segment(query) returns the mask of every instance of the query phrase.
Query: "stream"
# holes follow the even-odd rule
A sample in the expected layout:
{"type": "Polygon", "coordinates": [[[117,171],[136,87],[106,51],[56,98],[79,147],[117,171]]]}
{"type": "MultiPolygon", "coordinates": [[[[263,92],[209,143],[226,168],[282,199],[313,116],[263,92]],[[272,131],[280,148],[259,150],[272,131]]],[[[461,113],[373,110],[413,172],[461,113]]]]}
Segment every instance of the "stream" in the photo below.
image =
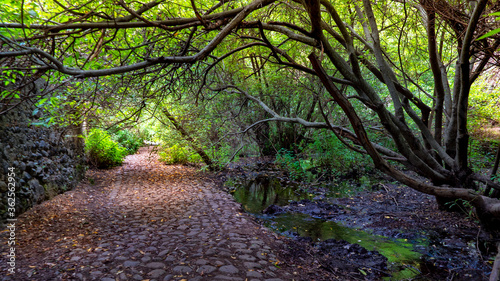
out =
{"type": "MultiPolygon", "coordinates": [[[[282,184],[281,179],[270,177],[260,177],[249,180],[242,178],[231,178],[226,183],[226,187],[238,202],[242,204],[243,209],[254,216],[266,226],[278,233],[292,238],[305,239],[316,246],[322,254],[331,259],[337,259],[357,265],[356,269],[369,279],[395,280],[416,279],[424,274],[429,274],[429,266],[434,270],[448,270],[431,265],[433,260],[448,260],[452,261],[449,247],[436,243],[425,235],[425,231],[415,235],[398,234],[389,236],[374,234],[371,229],[363,230],[359,227],[345,226],[342,218],[353,211],[347,206],[324,203],[322,199],[343,196],[338,192],[329,188],[330,192],[321,196],[312,192],[304,191],[295,184],[282,184]]],[[[474,278],[475,270],[481,273],[486,269],[477,263],[473,269],[469,279],[463,276],[464,280],[482,280],[474,278]]],[[[450,263],[443,266],[451,267],[457,265],[450,263]]],[[[365,219],[370,220],[368,213],[365,219]]]]}

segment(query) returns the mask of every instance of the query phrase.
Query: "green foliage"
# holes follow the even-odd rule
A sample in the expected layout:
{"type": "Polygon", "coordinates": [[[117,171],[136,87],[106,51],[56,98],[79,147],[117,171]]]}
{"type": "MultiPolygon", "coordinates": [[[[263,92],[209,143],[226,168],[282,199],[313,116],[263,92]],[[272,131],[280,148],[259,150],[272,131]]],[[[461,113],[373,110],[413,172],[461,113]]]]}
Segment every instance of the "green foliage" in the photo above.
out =
{"type": "Polygon", "coordinates": [[[99,168],[107,168],[119,165],[123,162],[123,158],[127,155],[127,148],[120,146],[117,142],[113,140],[108,132],[100,129],[92,129],[88,135],[85,140],[85,150],[90,164],[99,168]]]}
{"type": "Polygon", "coordinates": [[[478,170],[490,168],[494,160],[496,149],[500,140],[500,131],[498,127],[500,123],[500,93],[497,89],[493,89],[489,86],[490,82],[486,81],[480,81],[472,86],[469,101],[468,130],[469,128],[471,135],[469,149],[469,164],[473,170],[478,170]]]}
{"type": "Polygon", "coordinates": [[[483,139],[478,140],[471,137],[469,148],[469,164],[472,169],[476,170],[489,169],[493,165],[495,157],[496,150],[498,146],[498,142],[494,142],[486,141],[483,139]]]}
{"type": "MultiPolygon", "coordinates": [[[[304,180],[311,181],[317,176],[313,176],[312,170],[320,171],[329,175],[334,175],[338,176],[351,174],[357,171],[361,171],[365,172],[370,170],[372,166],[369,158],[352,151],[343,144],[334,136],[326,136],[323,134],[319,134],[314,137],[314,141],[306,146],[303,150],[300,157],[288,150],[283,148],[278,151],[275,162],[280,168],[286,171],[292,180],[304,180]]],[[[363,177],[358,179],[359,183],[364,186],[368,186],[371,184],[368,177],[363,177]]]]}
{"type": "Polygon", "coordinates": [[[295,156],[292,152],[283,148],[278,151],[278,153],[276,156],[275,163],[282,169],[284,169],[292,180],[300,180],[305,178],[306,174],[305,170],[301,164],[301,160],[295,156]]]}
{"type": "MultiPolygon", "coordinates": [[[[498,33],[500,33],[500,28],[499,28],[492,30],[483,35],[476,40],[481,40],[492,36],[498,33]]],[[[496,19],[496,21],[499,21],[500,19],[500,12],[496,12],[488,15],[486,16],[497,16],[496,19]]]]}
{"type": "Polygon", "coordinates": [[[191,162],[200,162],[201,158],[196,154],[192,152],[187,148],[179,144],[174,144],[174,145],[163,149],[158,153],[161,161],[167,164],[185,164],[191,162]]]}
{"type": "Polygon", "coordinates": [[[500,139],[500,136],[493,131],[488,130],[488,127],[494,126],[500,123],[500,94],[498,90],[494,89],[488,89],[486,82],[472,87],[469,102],[469,128],[475,136],[481,139],[500,139]]]}
{"type": "Polygon", "coordinates": [[[119,130],[113,134],[112,138],[116,141],[122,146],[126,148],[128,154],[133,154],[141,147],[143,143],[143,139],[128,130],[119,130]]]}
{"type": "Polygon", "coordinates": [[[315,166],[317,166],[329,169],[338,174],[344,174],[354,170],[358,170],[362,167],[370,167],[371,163],[368,158],[358,153],[351,150],[342,143],[337,137],[330,135],[319,134],[315,139],[305,150],[310,154],[314,161],[315,166]]]}
{"type": "Polygon", "coordinates": [[[469,219],[476,221],[478,224],[479,220],[479,219],[475,211],[475,209],[471,202],[461,199],[456,199],[456,200],[445,203],[445,207],[446,206],[451,210],[457,210],[461,212],[466,215],[469,219]]]}

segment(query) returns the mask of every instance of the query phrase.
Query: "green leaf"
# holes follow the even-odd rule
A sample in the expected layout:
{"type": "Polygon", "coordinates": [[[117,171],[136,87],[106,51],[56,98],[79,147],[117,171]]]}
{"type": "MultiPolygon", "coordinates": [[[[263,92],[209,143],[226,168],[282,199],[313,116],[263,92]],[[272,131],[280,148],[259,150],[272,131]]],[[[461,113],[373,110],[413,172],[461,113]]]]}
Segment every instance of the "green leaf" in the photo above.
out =
{"type": "Polygon", "coordinates": [[[493,30],[485,34],[477,39],[477,40],[481,40],[492,36],[500,32],[500,28],[493,30]]]}
{"type": "Polygon", "coordinates": [[[49,98],[44,98],[40,100],[39,100],[37,104],[35,105],[38,107],[44,104],[48,99],[49,98]]]}

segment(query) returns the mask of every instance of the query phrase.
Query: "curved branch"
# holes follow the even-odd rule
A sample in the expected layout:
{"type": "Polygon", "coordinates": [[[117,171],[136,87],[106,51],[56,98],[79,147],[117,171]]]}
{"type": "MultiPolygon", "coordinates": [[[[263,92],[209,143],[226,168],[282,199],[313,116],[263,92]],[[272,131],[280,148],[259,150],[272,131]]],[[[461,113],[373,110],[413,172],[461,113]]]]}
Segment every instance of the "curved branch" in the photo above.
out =
{"type": "MultiPolygon", "coordinates": [[[[340,126],[334,126],[330,124],[323,122],[310,122],[298,117],[293,118],[283,117],[281,116],[271,109],[263,102],[257,98],[250,95],[246,92],[235,86],[227,86],[218,90],[224,90],[229,93],[241,94],[260,105],[266,112],[274,117],[263,120],[258,121],[247,128],[240,133],[245,133],[251,128],[257,125],[265,122],[276,121],[281,122],[296,123],[300,124],[308,128],[329,129],[334,131],[338,134],[346,137],[350,140],[357,144],[361,144],[356,135],[356,134],[345,128],[340,126]],[[228,91],[230,88],[236,91],[228,91]]],[[[370,143],[376,150],[385,155],[388,156],[387,160],[393,160],[401,162],[404,164],[407,160],[404,156],[382,146],[375,143],[370,143]]]]}
{"type": "Polygon", "coordinates": [[[463,170],[467,170],[468,160],[468,152],[467,154],[469,137],[467,129],[467,119],[468,103],[470,88],[470,61],[469,63],[470,55],[470,49],[477,24],[480,17],[488,2],[488,0],[480,0],[478,3],[471,16],[463,39],[463,43],[459,58],[460,71],[462,78],[460,82],[460,91],[457,106],[457,143],[456,152],[458,167],[463,170]]]}
{"type": "Polygon", "coordinates": [[[481,213],[488,213],[496,216],[500,216],[500,201],[482,196],[472,190],[463,188],[440,187],[427,184],[412,178],[397,170],[386,162],[376,150],[370,141],[364,128],[352,105],[348,101],[328,78],[318,59],[312,53],[309,58],[324,85],[344,111],[348,117],[357,135],[359,140],[372,159],[377,168],[388,175],[418,191],[428,194],[443,197],[457,199],[463,199],[468,201],[475,206],[481,213]]]}
{"type": "Polygon", "coordinates": [[[206,22],[199,13],[194,2],[194,0],[191,0],[191,4],[196,17],[201,23],[206,29],[208,26],[206,22]]]}
{"type": "MultiPolygon", "coordinates": [[[[20,29],[21,28],[41,30],[46,30],[52,32],[57,32],[62,30],[75,29],[124,29],[133,28],[152,27],[156,25],[162,25],[168,27],[183,26],[189,24],[202,25],[198,18],[194,17],[195,18],[181,18],[158,21],[152,21],[151,23],[143,22],[133,22],[111,21],[88,23],[75,23],[55,25],[37,24],[27,25],[15,23],[0,23],[0,27],[20,29]]],[[[202,16],[203,20],[207,21],[224,18],[228,18],[236,16],[249,7],[252,6],[254,10],[268,5],[275,0],[262,0],[260,1],[255,1],[247,6],[222,12],[204,16],[202,16]],[[256,2],[261,3],[255,7],[256,2]]]]}
{"type": "MultiPolygon", "coordinates": [[[[223,40],[235,28],[242,22],[245,17],[255,10],[263,7],[273,2],[275,0],[256,0],[245,7],[201,50],[196,54],[192,56],[174,56],[151,58],[141,62],[129,65],[116,67],[107,69],[95,70],[83,70],[64,66],[61,62],[51,55],[39,49],[27,47],[18,46],[28,51],[28,53],[37,54],[50,61],[54,65],[46,65],[62,73],[74,76],[78,78],[105,76],[124,73],[146,68],[158,64],[187,63],[193,63],[202,60],[208,56],[223,40]]],[[[6,57],[6,53],[0,53],[0,58],[6,57]]]]}

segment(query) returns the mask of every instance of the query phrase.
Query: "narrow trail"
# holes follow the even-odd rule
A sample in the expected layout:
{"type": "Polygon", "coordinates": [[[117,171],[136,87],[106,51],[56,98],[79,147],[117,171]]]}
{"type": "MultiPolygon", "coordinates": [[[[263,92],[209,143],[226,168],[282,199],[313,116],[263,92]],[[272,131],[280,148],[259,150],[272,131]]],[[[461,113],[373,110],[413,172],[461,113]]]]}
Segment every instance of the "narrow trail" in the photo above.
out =
{"type": "MultiPolygon", "coordinates": [[[[216,188],[216,184],[191,168],[180,166],[167,166],[160,163],[150,148],[141,148],[137,154],[128,156],[123,166],[104,171],[89,171],[87,177],[90,181],[33,208],[19,217],[17,223],[16,274],[6,276],[6,262],[0,264],[1,280],[97,280],[106,281],[129,280],[147,280],[151,281],[184,280],[192,281],[203,280],[263,280],[267,281],[296,280],[290,267],[281,264],[274,250],[281,242],[246,215],[232,197],[216,188]]],[[[2,242],[0,249],[2,260],[6,259],[7,245],[2,242]]],[[[7,230],[0,233],[0,241],[7,241],[7,230]]]]}

